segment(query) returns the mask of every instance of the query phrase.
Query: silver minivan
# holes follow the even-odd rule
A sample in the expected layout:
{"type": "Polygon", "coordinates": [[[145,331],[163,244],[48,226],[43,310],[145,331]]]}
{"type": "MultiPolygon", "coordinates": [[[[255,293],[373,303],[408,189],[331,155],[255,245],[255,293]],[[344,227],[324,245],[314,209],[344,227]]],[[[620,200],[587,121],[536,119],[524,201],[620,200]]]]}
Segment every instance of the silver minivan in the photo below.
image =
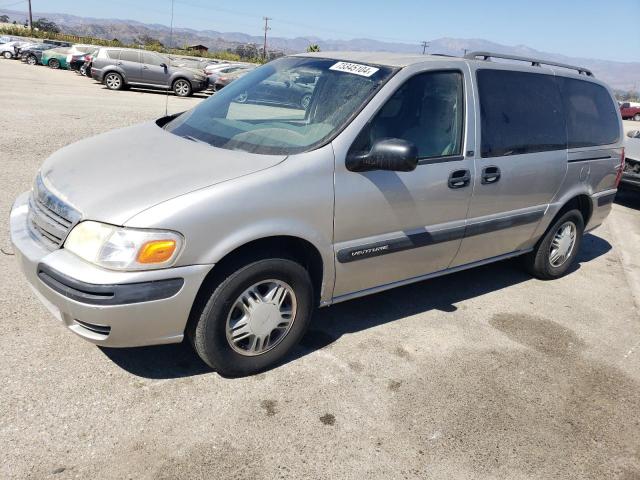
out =
{"type": "Polygon", "coordinates": [[[181,342],[186,335],[201,358],[223,375],[247,375],[278,365],[306,331],[313,309],[518,255],[534,277],[553,280],[568,272],[577,257],[583,234],[599,226],[610,211],[623,167],[622,122],[609,88],[583,68],[478,52],[463,58],[364,53],[322,53],[283,57],[254,70],[189,111],[87,139],[59,150],[44,162],[31,191],[18,196],[10,216],[11,235],[22,270],[40,299],[68,329],[98,346],[123,347],[181,342]],[[279,101],[267,86],[283,76],[307,79],[312,96],[305,106],[279,101]]]}

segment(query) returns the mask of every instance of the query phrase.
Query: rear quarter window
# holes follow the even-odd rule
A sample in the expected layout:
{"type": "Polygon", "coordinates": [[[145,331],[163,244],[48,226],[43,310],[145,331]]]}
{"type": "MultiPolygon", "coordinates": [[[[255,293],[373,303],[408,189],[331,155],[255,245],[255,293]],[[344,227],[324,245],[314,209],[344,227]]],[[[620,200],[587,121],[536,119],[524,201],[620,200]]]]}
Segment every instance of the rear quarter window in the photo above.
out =
{"type": "Polygon", "coordinates": [[[557,80],[562,93],[567,120],[568,144],[570,148],[586,147],[612,144],[617,142],[619,138],[618,110],[614,101],[607,90],[603,86],[591,82],[563,77],[558,77],[557,80]]]}
{"type": "Polygon", "coordinates": [[[481,157],[494,157],[566,149],[567,145],[566,127],[560,91],[553,75],[503,70],[482,69],[477,71],[477,76],[481,115],[481,157]]]}

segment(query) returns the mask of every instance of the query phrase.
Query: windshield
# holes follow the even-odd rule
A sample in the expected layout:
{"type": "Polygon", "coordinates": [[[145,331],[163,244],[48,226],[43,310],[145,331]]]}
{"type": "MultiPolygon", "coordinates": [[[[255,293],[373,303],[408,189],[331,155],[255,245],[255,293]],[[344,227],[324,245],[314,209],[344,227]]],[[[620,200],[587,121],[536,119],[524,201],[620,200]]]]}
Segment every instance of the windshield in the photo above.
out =
{"type": "Polygon", "coordinates": [[[287,57],[273,61],[242,76],[202,103],[168,123],[164,128],[173,133],[191,140],[205,142],[213,146],[256,153],[286,155],[310,150],[324,143],[342,129],[390,77],[394,71],[390,68],[357,64],[326,59],[295,57],[287,57]]]}

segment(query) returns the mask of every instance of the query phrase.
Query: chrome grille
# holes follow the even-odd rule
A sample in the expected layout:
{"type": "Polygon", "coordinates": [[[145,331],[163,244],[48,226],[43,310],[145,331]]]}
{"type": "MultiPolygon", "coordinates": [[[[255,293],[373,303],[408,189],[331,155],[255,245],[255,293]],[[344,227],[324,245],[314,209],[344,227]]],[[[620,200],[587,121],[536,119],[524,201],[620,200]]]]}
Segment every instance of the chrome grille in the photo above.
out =
{"type": "Polygon", "coordinates": [[[40,176],[38,174],[32,194],[29,200],[29,215],[28,213],[29,225],[32,233],[37,238],[46,246],[51,249],[59,248],[64,242],[68,233],[75,224],[80,218],[80,214],[75,210],[50,193],[46,188],[40,176]]]}

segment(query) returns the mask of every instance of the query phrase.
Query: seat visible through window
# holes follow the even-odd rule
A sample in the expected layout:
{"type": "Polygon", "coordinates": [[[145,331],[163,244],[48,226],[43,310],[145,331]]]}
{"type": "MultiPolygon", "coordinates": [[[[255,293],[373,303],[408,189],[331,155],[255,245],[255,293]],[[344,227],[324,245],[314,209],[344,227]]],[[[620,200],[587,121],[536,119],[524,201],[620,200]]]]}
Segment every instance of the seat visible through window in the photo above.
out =
{"type": "Polygon", "coordinates": [[[409,141],[416,145],[420,158],[429,158],[456,155],[461,154],[463,111],[463,98],[462,73],[454,71],[445,71],[441,72],[430,72],[417,75],[408,80],[386,103],[363,131],[354,144],[351,151],[367,152],[378,139],[397,138],[409,141]]]}

